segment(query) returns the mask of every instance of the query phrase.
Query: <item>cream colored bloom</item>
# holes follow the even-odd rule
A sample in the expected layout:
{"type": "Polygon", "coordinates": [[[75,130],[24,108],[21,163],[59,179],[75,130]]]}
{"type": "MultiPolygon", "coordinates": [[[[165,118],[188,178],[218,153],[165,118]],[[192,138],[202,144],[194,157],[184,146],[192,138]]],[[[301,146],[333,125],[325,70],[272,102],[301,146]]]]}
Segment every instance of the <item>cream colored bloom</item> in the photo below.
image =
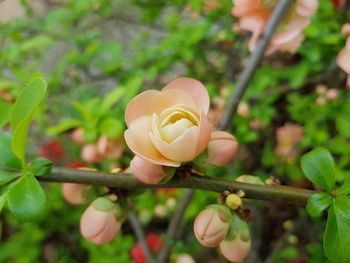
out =
{"type": "Polygon", "coordinates": [[[178,78],[169,83],[167,86],[160,91],[152,90],[145,91],[137,96],[128,104],[125,115],[126,123],[128,128],[124,134],[126,142],[130,149],[139,157],[153,164],[167,166],[178,167],[184,162],[190,161],[197,157],[202,151],[206,149],[210,138],[210,133],[212,128],[207,118],[207,114],[209,109],[209,97],[205,88],[199,81],[188,78],[178,78]]]}

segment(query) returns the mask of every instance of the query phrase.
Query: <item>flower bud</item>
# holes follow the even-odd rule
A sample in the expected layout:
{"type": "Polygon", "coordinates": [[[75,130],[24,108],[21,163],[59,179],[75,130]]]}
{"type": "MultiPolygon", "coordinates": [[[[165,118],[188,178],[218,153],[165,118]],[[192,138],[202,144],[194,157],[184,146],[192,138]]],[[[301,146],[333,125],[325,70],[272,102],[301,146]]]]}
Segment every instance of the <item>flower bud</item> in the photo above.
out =
{"type": "Polygon", "coordinates": [[[119,232],[121,228],[121,222],[118,222],[116,216],[115,204],[109,200],[105,198],[98,198],[86,209],[81,218],[80,223],[80,230],[83,237],[88,240],[96,244],[105,244],[111,242],[119,232]]]}
{"type": "Polygon", "coordinates": [[[316,87],[316,93],[319,95],[325,95],[328,89],[326,85],[322,84],[318,84],[316,87]]]}
{"type": "Polygon", "coordinates": [[[101,136],[98,141],[97,144],[97,148],[99,152],[102,156],[107,156],[111,158],[119,158],[122,154],[124,147],[124,142],[123,138],[112,140],[109,139],[105,136],[101,136]]]}
{"type": "Polygon", "coordinates": [[[81,155],[83,160],[90,163],[98,163],[102,161],[103,159],[103,157],[98,150],[97,146],[94,144],[86,144],[82,149],[81,155]]]}
{"type": "Polygon", "coordinates": [[[135,176],[141,181],[147,184],[156,184],[158,183],[165,178],[166,174],[162,166],[153,164],[137,156],[136,155],[130,163],[130,166],[135,176]]]}
{"type": "Polygon", "coordinates": [[[73,142],[80,145],[85,144],[84,131],[82,128],[78,128],[76,129],[70,134],[70,138],[71,138],[73,142]]]}
{"type": "Polygon", "coordinates": [[[248,183],[253,184],[264,185],[264,183],[258,176],[248,175],[242,175],[238,177],[235,180],[235,181],[243,183],[248,183]]]}
{"type": "Polygon", "coordinates": [[[178,255],[176,259],[176,263],[195,263],[195,261],[191,255],[187,254],[182,254],[178,255]]]}
{"type": "Polygon", "coordinates": [[[62,188],[63,196],[66,201],[71,204],[82,204],[86,203],[87,199],[86,201],[85,192],[87,187],[86,185],[70,183],[63,183],[62,188]]]}
{"type": "Polygon", "coordinates": [[[227,217],[220,209],[216,208],[207,208],[200,213],[196,218],[194,224],[194,232],[195,236],[200,243],[204,246],[209,247],[214,247],[218,246],[221,241],[223,241],[227,234],[229,227],[229,225],[227,217]]]}
{"type": "Polygon", "coordinates": [[[208,163],[213,164],[211,165],[222,166],[228,164],[235,156],[238,150],[238,144],[235,138],[235,137],[228,133],[223,131],[215,131],[210,134],[212,135],[211,136],[210,141],[208,145],[208,163]]]}
{"type": "Polygon", "coordinates": [[[225,202],[227,206],[228,207],[233,210],[235,210],[242,206],[242,201],[240,197],[238,195],[234,194],[230,194],[226,197],[226,201],[225,202]]]}
{"type": "Polygon", "coordinates": [[[240,102],[237,109],[237,112],[241,117],[246,118],[249,116],[250,112],[250,108],[248,104],[249,103],[244,102],[240,102]]]}
{"type": "Polygon", "coordinates": [[[250,240],[246,241],[241,240],[238,236],[237,238],[231,241],[227,241],[225,240],[221,242],[219,248],[224,257],[228,260],[232,262],[239,262],[246,258],[250,250],[251,245],[251,241],[250,240]]]}
{"type": "Polygon", "coordinates": [[[326,103],[326,99],[323,97],[318,97],[316,100],[316,104],[319,106],[321,106],[325,104],[326,103]]]}
{"type": "Polygon", "coordinates": [[[350,34],[350,23],[347,23],[343,25],[341,29],[341,33],[345,36],[349,36],[350,34]]]}
{"type": "Polygon", "coordinates": [[[338,90],[333,88],[331,89],[329,89],[326,94],[326,98],[331,101],[335,101],[337,99],[339,94],[338,95],[338,90]]]}

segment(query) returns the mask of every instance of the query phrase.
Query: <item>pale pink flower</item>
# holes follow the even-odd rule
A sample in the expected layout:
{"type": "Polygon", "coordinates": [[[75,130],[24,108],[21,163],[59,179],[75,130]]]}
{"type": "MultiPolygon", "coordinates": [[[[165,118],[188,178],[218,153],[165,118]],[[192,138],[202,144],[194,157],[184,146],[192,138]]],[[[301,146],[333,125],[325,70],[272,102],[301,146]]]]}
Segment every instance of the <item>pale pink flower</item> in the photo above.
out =
{"type": "Polygon", "coordinates": [[[210,140],[208,146],[208,163],[218,166],[223,166],[227,164],[232,161],[236,154],[238,150],[238,144],[234,136],[233,136],[227,132],[221,131],[215,131],[211,133],[211,135],[210,140]]]}
{"type": "MultiPolygon", "coordinates": [[[[336,61],[338,66],[347,74],[348,74],[347,82],[347,86],[350,90],[350,35],[347,39],[345,48],[341,49],[341,50],[338,55],[336,61]]],[[[350,23],[349,26],[350,28],[350,23]]],[[[347,30],[342,30],[345,31],[347,30]]]]}
{"type": "Polygon", "coordinates": [[[276,131],[276,139],[277,143],[275,151],[276,151],[276,154],[282,157],[296,157],[298,153],[295,148],[295,147],[302,139],[304,135],[304,132],[303,127],[297,124],[288,123],[283,126],[278,128],[276,131]]]}
{"type": "Polygon", "coordinates": [[[91,163],[99,163],[103,161],[104,157],[100,152],[99,153],[98,146],[95,144],[86,144],[88,145],[84,145],[81,152],[81,156],[84,161],[91,163]]]}
{"type": "Polygon", "coordinates": [[[176,263],[196,263],[192,256],[188,254],[181,254],[179,255],[178,255],[176,259],[176,263]]]}
{"type": "Polygon", "coordinates": [[[85,190],[86,192],[87,185],[78,184],[70,183],[63,183],[62,188],[63,196],[66,201],[71,204],[82,204],[86,203],[85,190]]]}
{"type": "Polygon", "coordinates": [[[117,158],[121,157],[122,153],[124,149],[124,140],[123,138],[113,139],[115,140],[110,139],[105,136],[101,136],[98,140],[97,144],[97,148],[99,152],[102,156],[104,156],[112,158],[117,158]]]}
{"type": "MultiPolygon", "coordinates": [[[[270,54],[278,50],[294,53],[298,48],[304,39],[303,32],[304,28],[309,25],[311,16],[315,13],[318,7],[318,0],[297,0],[295,4],[291,8],[288,14],[277,30],[275,34],[272,38],[266,53],[270,54]]],[[[236,29],[246,30],[251,32],[252,36],[249,42],[249,49],[252,51],[255,47],[274,8],[278,2],[277,0],[271,0],[267,1],[263,0],[233,0],[234,6],[231,13],[238,18],[238,22],[235,26],[236,29]]]]}
{"type": "Polygon", "coordinates": [[[195,236],[200,243],[204,246],[209,247],[215,247],[219,245],[221,241],[223,241],[228,233],[229,227],[228,219],[224,213],[220,209],[216,208],[207,208],[200,213],[196,218],[194,224],[194,232],[195,236]]]}
{"type": "Polygon", "coordinates": [[[86,143],[84,136],[84,130],[81,128],[76,128],[76,130],[75,128],[71,134],[70,133],[70,138],[72,139],[74,143],[81,145],[86,143]]]}
{"type": "Polygon", "coordinates": [[[211,126],[207,118],[207,114],[209,109],[209,97],[206,89],[199,81],[188,78],[177,78],[168,84],[160,91],[154,90],[150,90],[143,92],[134,98],[127,106],[125,115],[126,123],[128,128],[124,134],[126,142],[130,149],[139,157],[153,164],[166,166],[179,167],[182,162],[191,161],[201,153],[207,146],[210,138],[211,126]]]}

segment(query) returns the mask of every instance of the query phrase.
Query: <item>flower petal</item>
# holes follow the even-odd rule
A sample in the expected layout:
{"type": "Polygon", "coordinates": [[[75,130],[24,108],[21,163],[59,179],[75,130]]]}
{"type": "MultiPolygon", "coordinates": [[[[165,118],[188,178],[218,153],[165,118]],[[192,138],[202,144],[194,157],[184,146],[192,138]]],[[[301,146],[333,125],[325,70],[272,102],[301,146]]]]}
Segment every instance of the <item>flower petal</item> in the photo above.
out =
{"type": "MultiPolygon", "coordinates": [[[[206,113],[208,112],[210,104],[209,96],[207,91],[203,84],[197,80],[185,77],[181,77],[176,79],[172,81],[164,87],[162,91],[170,90],[174,89],[178,90],[182,90],[189,94],[193,99],[198,107],[206,113]]],[[[185,103],[180,103],[183,104],[187,104],[185,103]]]]}
{"type": "Polygon", "coordinates": [[[342,49],[338,55],[336,60],[339,67],[348,74],[350,74],[350,52],[348,52],[345,48],[343,49],[342,49]]]}
{"type": "Polygon", "coordinates": [[[196,126],[194,126],[189,129],[181,136],[171,143],[167,143],[161,139],[161,138],[150,133],[150,137],[152,141],[155,146],[163,156],[167,158],[176,162],[184,162],[193,160],[196,156],[196,143],[198,139],[199,133],[199,128],[196,126]]]}
{"type": "Polygon", "coordinates": [[[153,143],[162,155],[171,160],[178,162],[184,162],[193,160],[196,157],[206,148],[209,142],[212,127],[203,111],[201,113],[199,126],[194,126],[190,128],[181,136],[171,143],[164,142],[159,136],[155,135],[158,133],[150,133],[150,136],[153,143]]]}
{"type": "Polygon", "coordinates": [[[151,130],[152,122],[152,116],[146,115],[148,116],[143,116],[133,120],[129,125],[129,129],[126,130],[124,134],[125,139],[128,146],[135,154],[144,159],[154,164],[162,165],[166,166],[179,167],[180,163],[166,159],[154,146],[149,136],[151,130]]]}
{"type": "Polygon", "coordinates": [[[156,184],[158,183],[165,178],[166,174],[162,167],[163,166],[153,164],[137,156],[135,156],[130,163],[130,166],[135,176],[141,181],[147,184],[156,184]]]}
{"type": "Polygon", "coordinates": [[[135,119],[139,117],[144,115],[148,115],[148,110],[150,106],[156,98],[160,93],[159,91],[155,90],[149,90],[141,93],[135,97],[129,102],[125,111],[125,120],[128,127],[131,122],[135,119]]]}

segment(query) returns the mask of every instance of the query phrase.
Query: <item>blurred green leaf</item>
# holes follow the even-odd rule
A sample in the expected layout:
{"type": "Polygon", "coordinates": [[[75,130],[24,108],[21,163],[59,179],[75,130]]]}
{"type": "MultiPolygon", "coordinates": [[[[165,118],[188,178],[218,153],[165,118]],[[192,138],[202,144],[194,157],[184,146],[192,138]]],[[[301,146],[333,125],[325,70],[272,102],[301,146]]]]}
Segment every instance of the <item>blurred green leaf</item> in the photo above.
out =
{"type": "Polygon", "coordinates": [[[324,189],[330,193],[334,188],[336,181],[335,170],[335,166],[334,161],[331,155],[327,149],[319,147],[308,153],[304,155],[301,159],[301,167],[306,177],[315,184],[324,189]]]}
{"type": "Polygon", "coordinates": [[[62,120],[60,123],[55,126],[48,128],[47,133],[50,136],[54,136],[74,128],[79,127],[82,125],[82,121],[75,119],[65,119],[67,120],[62,120]]]}
{"type": "Polygon", "coordinates": [[[19,174],[15,172],[6,171],[2,170],[0,170],[0,185],[2,185],[6,184],[18,176],[19,174]]]}
{"type": "Polygon", "coordinates": [[[49,160],[45,158],[41,157],[37,157],[39,158],[34,159],[29,168],[29,172],[30,170],[32,172],[34,176],[42,176],[49,175],[51,172],[52,167],[53,163],[49,160]]]}
{"type": "Polygon", "coordinates": [[[313,217],[319,217],[324,210],[328,208],[331,203],[331,196],[327,193],[315,193],[317,194],[313,194],[308,200],[308,202],[306,208],[306,209],[309,215],[313,217]]]}
{"type": "Polygon", "coordinates": [[[12,107],[12,104],[5,102],[0,99],[0,107],[1,111],[0,112],[0,128],[2,127],[10,121],[10,115],[12,107]]]}
{"type": "Polygon", "coordinates": [[[3,193],[0,197],[0,213],[8,200],[8,192],[3,193]]]}
{"type": "Polygon", "coordinates": [[[11,147],[12,141],[12,135],[9,133],[4,133],[0,134],[0,166],[2,166],[10,168],[20,169],[21,165],[20,160],[16,157],[12,151],[11,147]]]}
{"type": "Polygon", "coordinates": [[[17,100],[12,110],[11,117],[11,125],[13,130],[12,149],[15,155],[20,159],[22,163],[22,167],[26,167],[25,158],[25,149],[28,130],[30,123],[35,112],[44,98],[46,94],[47,85],[44,79],[38,78],[31,82],[25,87],[20,95],[17,100]]]}
{"type": "Polygon", "coordinates": [[[46,207],[46,198],[45,193],[36,178],[32,175],[22,175],[22,177],[15,182],[11,188],[9,192],[8,201],[8,206],[12,213],[21,220],[30,221],[34,220],[40,216],[44,211],[46,207]]]}
{"type": "Polygon", "coordinates": [[[105,96],[104,100],[102,101],[101,110],[102,112],[106,112],[116,103],[120,100],[125,93],[125,89],[120,87],[113,90],[105,96]]]}
{"type": "Polygon", "coordinates": [[[101,134],[105,135],[109,138],[111,139],[115,139],[121,136],[122,135],[124,130],[124,126],[121,121],[117,119],[112,117],[108,117],[108,118],[103,119],[99,126],[99,130],[101,134]]]}

